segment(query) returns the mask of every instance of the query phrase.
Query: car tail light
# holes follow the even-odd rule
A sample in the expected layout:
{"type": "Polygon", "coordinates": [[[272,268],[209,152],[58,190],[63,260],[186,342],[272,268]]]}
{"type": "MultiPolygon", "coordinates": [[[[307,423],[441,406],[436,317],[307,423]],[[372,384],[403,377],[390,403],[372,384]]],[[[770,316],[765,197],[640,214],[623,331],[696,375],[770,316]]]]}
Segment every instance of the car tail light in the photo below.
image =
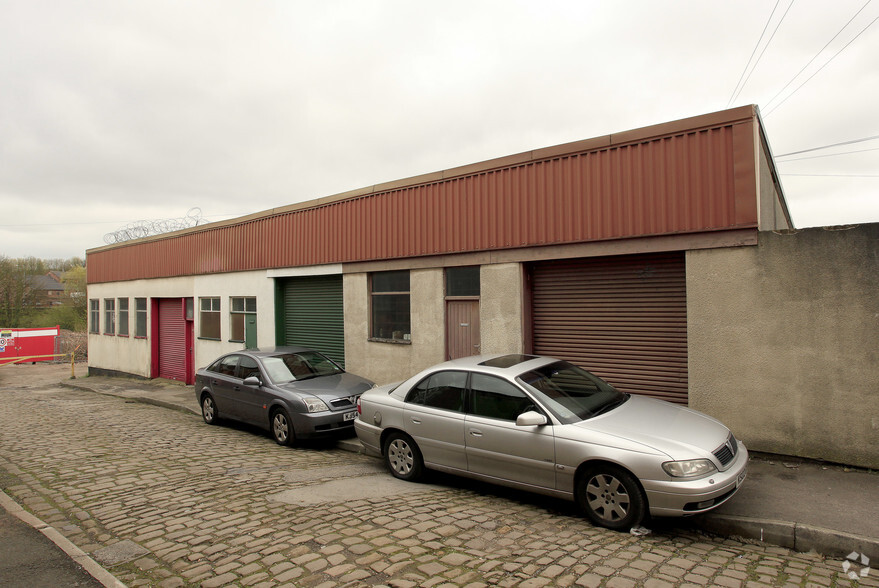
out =
{"type": "Polygon", "coordinates": [[[359,396],[357,399],[357,411],[358,415],[362,415],[361,399],[359,396]]]}

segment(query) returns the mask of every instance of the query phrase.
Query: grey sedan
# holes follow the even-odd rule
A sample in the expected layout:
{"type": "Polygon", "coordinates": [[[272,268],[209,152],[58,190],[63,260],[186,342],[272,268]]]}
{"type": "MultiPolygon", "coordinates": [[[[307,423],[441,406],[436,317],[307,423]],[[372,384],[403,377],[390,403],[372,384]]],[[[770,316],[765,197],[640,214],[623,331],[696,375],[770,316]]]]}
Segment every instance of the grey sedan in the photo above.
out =
{"type": "Polygon", "coordinates": [[[592,523],[620,531],[639,525],[647,515],[676,516],[705,512],[729,500],[746,477],[748,451],[722,423],[702,413],[659,400],[626,394],[581,368],[553,358],[525,355],[496,355],[465,358],[436,365],[403,382],[373,389],[360,396],[355,432],[368,452],[382,456],[394,477],[416,481],[428,468],[576,501],[592,523]]]}
{"type": "Polygon", "coordinates": [[[270,431],[278,444],[289,445],[299,439],[352,436],[356,413],[356,402],[361,393],[375,386],[370,380],[346,372],[332,360],[317,351],[294,347],[265,350],[253,350],[233,352],[220,357],[207,367],[196,371],[195,393],[201,408],[204,421],[209,424],[217,424],[221,418],[249,423],[270,431]]]}

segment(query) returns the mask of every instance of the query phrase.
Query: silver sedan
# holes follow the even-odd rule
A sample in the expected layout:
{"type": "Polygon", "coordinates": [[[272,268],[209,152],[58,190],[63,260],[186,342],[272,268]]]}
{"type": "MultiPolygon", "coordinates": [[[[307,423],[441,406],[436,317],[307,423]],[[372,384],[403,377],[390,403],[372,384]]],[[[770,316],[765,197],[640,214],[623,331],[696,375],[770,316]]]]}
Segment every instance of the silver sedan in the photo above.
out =
{"type": "Polygon", "coordinates": [[[576,501],[592,523],[620,531],[639,525],[646,516],[680,516],[708,511],[728,500],[745,480],[748,451],[722,423],[702,413],[659,400],[622,393],[594,375],[574,365],[553,358],[525,355],[497,355],[463,358],[434,366],[403,382],[371,389],[360,396],[355,431],[368,453],[382,456],[394,477],[415,482],[427,468],[576,501]]]}

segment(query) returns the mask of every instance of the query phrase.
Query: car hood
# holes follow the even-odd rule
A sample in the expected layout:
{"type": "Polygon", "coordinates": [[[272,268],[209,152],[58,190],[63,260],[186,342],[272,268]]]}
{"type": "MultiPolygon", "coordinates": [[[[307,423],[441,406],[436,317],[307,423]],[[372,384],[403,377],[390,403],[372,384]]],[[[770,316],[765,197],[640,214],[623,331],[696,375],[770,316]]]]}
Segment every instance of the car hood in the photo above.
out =
{"type": "Polygon", "coordinates": [[[699,457],[706,457],[725,442],[729,434],[728,428],[714,418],[691,409],[656,399],[633,395],[622,405],[606,414],[579,422],[571,426],[626,439],[649,447],[666,454],[675,460],[699,457]]]}
{"type": "Polygon", "coordinates": [[[324,398],[337,398],[358,395],[373,387],[373,383],[369,380],[350,373],[343,373],[328,376],[324,376],[298,381],[291,382],[278,387],[291,392],[302,394],[309,394],[324,398]]]}

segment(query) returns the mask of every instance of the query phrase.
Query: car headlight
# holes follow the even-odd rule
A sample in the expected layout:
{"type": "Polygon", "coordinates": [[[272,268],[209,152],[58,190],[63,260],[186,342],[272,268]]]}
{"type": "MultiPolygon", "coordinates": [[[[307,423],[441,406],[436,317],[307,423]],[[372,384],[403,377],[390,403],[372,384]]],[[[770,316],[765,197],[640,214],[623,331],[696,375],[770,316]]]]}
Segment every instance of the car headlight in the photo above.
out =
{"type": "Polygon", "coordinates": [[[704,476],[716,471],[714,464],[709,459],[696,459],[692,460],[674,461],[662,463],[663,470],[672,477],[681,478],[694,478],[704,476]]]}
{"type": "Polygon", "coordinates": [[[304,401],[307,407],[309,413],[311,413],[329,410],[325,402],[318,398],[314,397],[305,397],[304,401]]]}

